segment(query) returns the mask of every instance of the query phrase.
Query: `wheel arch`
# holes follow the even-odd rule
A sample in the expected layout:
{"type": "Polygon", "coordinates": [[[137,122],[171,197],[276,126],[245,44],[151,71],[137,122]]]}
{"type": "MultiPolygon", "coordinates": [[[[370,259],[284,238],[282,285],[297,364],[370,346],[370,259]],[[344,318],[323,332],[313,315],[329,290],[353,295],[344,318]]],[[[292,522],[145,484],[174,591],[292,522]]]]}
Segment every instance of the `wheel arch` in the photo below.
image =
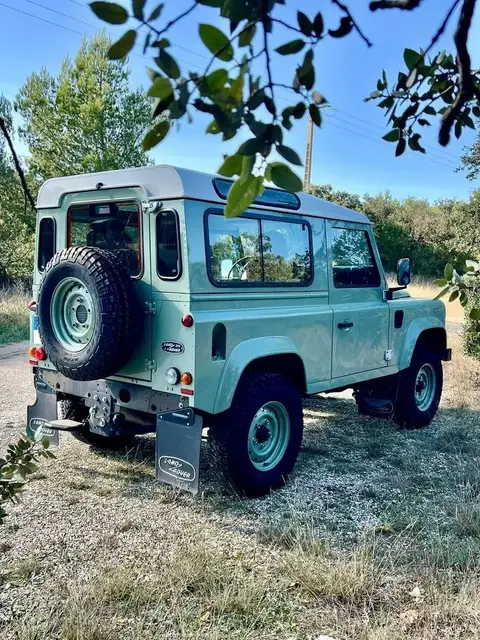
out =
{"type": "Polygon", "coordinates": [[[425,322],[412,323],[405,338],[404,345],[399,362],[399,369],[405,369],[409,367],[416,349],[423,347],[430,349],[435,353],[438,353],[440,359],[445,360],[449,359],[447,344],[447,333],[444,325],[439,321],[436,326],[425,326],[425,322]]]}
{"type": "Polygon", "coordinates": [[[245,341],[234,348],[227,361],[219,385],[215,400],[214,409],[215,414],[225,411],[230,407],[237,388],[241,380],[245,375],[262,371],[282,374],[289,378],[297,387],[302,396],[306,391],[306,375],[303,361],[297,350],[293,341],[287,337],[279,336],[271,337],[257,338],[245,341]]]}

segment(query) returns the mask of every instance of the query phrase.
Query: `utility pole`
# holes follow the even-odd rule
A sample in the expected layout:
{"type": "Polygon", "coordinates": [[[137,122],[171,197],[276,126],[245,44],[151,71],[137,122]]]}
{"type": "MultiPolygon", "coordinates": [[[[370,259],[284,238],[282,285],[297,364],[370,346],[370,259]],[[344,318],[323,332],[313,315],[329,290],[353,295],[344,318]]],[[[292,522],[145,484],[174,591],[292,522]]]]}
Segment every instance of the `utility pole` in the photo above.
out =
{"type": "Polygon", "coordinates": [[[306,154],[305,152],[305,172],[304,176],[303,189],[305,190],[310,187],[311,181],[312,151],[313,141],[313,122],[311,117],[309,114],[307,129],[306,154]]]}

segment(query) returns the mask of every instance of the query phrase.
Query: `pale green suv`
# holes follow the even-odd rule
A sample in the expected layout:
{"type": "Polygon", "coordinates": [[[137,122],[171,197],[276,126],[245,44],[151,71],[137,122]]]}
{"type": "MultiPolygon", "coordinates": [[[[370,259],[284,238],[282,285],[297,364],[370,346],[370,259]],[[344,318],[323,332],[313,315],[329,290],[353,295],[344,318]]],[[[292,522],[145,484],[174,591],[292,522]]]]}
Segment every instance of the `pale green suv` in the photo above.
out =
{"type": "Polygon", "coordinates": [[[39,191],[30,357],[38,399],[28,412],[29,427],[56,440],[61,429],[96,446],[122,445],[136,434],[156,432],[156,472],[159,479],[196,492],[198,488],[200,442],[207,432],[234,483],[248,495],[261,495],[282,484],[292,471],[303,439],[302,397],[351,388],[361,413],[394,420],[403,428],[425,427],[436,414],[442,390],[442,360],[449,360],[443,303],[410,297],[404,288],[410,281],[410,260],[399,260],[398,287],[389,288],[368,217],[306,194],[293,194],[270,188],[241,216],[230,220],[223,215],[230,182],[224,178],[166,166],[140,168],[48,180],[39,191]]]}

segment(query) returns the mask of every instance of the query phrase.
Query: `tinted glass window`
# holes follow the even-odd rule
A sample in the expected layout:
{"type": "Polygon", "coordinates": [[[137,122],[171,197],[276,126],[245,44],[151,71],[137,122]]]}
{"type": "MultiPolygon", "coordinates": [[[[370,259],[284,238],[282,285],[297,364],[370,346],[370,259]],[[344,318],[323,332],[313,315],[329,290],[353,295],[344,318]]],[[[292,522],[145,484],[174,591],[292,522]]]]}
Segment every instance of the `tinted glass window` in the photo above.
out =
{"type": "Polygon", "coordinates": [[[55,252],[55,221],[51,218],[45,218],[40,221],[39,234],[38,266],[39,271],[43,271],[46,265],[53,256],[55,252]]]}
{"type": "Polygon", "coordinates": [[[139,213],[137,204],[131,202],[121,203],[114,202],[110,203],[77,205],[69,209],[69,235],[68,242],[69,246],[89,246],[109,250],[123,263],[132,276],[140,275],[141,267],[139,213]]]}
{"type": "Polygon", "coordinates": [[[297,224],[278,221],[262,220],[262,234],[264,269],[264,279],[265,283],[278,282],[308,282],[311,277],[309,230],[306,224],[297,224]]]}
{"type": "Polygon", "coordinates": [[[310,234],[308,224],[261,219],[244,218],[226,219],[223,215],[211,214],[208,219],[211,276],[217,283],[248,284],[306,284],[311,281],[312,276],[310,234]]]}
{"type": "Polygon", "coordinates": [[[371,245],[366,231],[350,229],[334,228],[332,232],[332,259],[334,286],[338,288],[345,287],[379,287],[381,282],[371,245]]]}
{"type": "Polygon", "coordinates": [[[211,215],[209,218],[210,264],[212,276],[215,281],[223,283],[244,283],[261,282],[260,241],[260,225],[258,220],[243,218],[226,219],[223,215],[211,215]]]}
{"type": "Polygon", "coordinates": [[[157,257],[157,271],[160,278],[175,279],[180,275],[180,258],[177,217],[176,213],[172,211],[166,211],[158,214],[156,219],[157,257]]]}
{"type": "MultiPolygon", "coordinates": [[[[266,187],[262,195],[258,196],[254,202],[257,204],[263,204],[271,206],[295,210],[300,209],[300,202],[299,198],[296,194],[277,189],[266,187]]],[[[221,197],[226,199],[229,191],[232,185],[232,181],[219,178],[214,178],[214,184],[217,192],[221,197]]]]}

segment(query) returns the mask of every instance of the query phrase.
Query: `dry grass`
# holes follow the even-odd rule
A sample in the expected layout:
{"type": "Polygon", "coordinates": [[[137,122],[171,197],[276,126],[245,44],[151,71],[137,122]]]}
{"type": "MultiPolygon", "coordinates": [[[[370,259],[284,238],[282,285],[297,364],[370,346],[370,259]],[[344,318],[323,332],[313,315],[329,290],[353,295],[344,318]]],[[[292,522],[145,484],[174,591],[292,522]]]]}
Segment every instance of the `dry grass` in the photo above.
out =
{"type": "Polygon", "coordinates": [[[398,431],[391,423],[359,416],[348,393],[309,399],[304,406],[306,428],[302,452],[294,475],[286,488],[260,500],[243,500],[215,478],[204,450],[201,493],[196,499],[155,483],[153,475],[153,439],[141,438],[136,449],[123,453],[101,453],[63,436],[57,459],[43,468],[48,479],[30,485],[21,505],[13,508],[2,534],[3,552],[0,564],[0,625],[5,636],[25,640],[98,640],[171,639],[312,640],[323,634],[341,640],[393,640],[480,639],[480,364],[460,354],[458,334],[450,336],[455,360],[445,366],[445,394],[437,420],[424,431],[398,431]]]}
{"type": "Polygon", "coordinates": [[[11,288],[7,289],[0,289],[0,344],[5,344],[22,341],[28,339],[29,335],[29,318],[27,308],[27,304],[30,298],[21,288],[11,288]]]}
{"type": "MultiPolygon", "coordinates": [[[[433,298],[437,295],[440,289],[427,280],[419,278],[415,278],[409,286],[408,291],[412,297],[433,298]]],[[[457,324],[461,324],[464,320],[464,311],[458,300],[449,303],[448,298],[444,298],[443,300],[446,306],[447,321],[457,324]]]]}

